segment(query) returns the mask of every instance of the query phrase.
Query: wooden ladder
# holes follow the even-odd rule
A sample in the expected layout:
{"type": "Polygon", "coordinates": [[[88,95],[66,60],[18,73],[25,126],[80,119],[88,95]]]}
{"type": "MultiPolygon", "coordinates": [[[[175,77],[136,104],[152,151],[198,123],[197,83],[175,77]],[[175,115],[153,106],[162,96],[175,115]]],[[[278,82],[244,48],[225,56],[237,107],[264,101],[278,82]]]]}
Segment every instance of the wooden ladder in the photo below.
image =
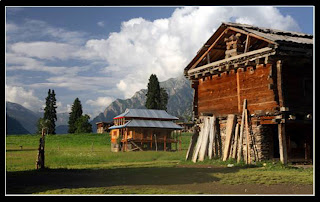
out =
{"type": "Polygon", "coordinates": [[[143,149],[137,145],[137,144],[132,141],[127,141],[130,143],[134,146],[137,147],[129,151],[132,151],[138,149],[141,151],[143,151],[143,149]]]}

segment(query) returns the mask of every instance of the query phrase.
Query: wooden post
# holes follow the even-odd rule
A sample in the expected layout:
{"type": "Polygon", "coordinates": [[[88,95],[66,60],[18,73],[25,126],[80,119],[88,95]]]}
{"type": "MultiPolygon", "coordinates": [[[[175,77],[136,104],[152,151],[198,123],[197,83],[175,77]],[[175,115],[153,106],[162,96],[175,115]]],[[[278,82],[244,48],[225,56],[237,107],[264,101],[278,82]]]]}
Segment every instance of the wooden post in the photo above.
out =
{"type": "Polygon", "coordinates": [[[179,134],[180,137],[179,142],[179,151],[183,150],[182,149],[182,134],[180,129],[179,134]]]}
{"type": "Polygon", "coordinates": [[[214,129],[215,120],[215,116],[211,117],[210,118],[209,126],[210,128],[209,139],[208,154],[209,159],[212,159],[213,147],[214,141],[215,127],[214,129]]]}
{"type": "Polygon", "coordinates": [[[196,129],[194,132],[194,133],[191,138],[190,141],[188,149],[186,156],[186,160],[190,160],[190,159],[192,156],[194,149],[195,145],[199,135],[199,131],[196,129]]]}
{"type": "Polygon", "coordinates": [[[235,120],[235,115],[233,114],[229,114],[227,119],[226,132],[226,137],[224,146],[223,159],[221,160],[226,161],[229,155],[231,142],[232,136],[234,130],[235,120]]]}
{"type": "Polygon", "coordinates": [[[236,126],[235,132],[235,136],[234,140],[233,149],[232,158],[234,159],[236,158],[237,150],[239,135],[239,123],[237,123],[236,126]]]}
{"type": "Polygon", "coordinates": [[[240,114],[241,110],[241,104],[240,89],[240,78],[238,77],[240,77],[239,73],[239,69],[238,69],[236,74],[237,82],[237,91],[238,105],[238,111],[240,114]]]}
{"type": "Polygon", "coordinates": [[[239,145],[238,147],[237,162],[239,163],[242,158],[243,153],[242,149],[243,145],[243,131],[244,127],[245,115],[246,103],[247,105],[246,99],[244,99],[243,108],[242,117],[240,129],[239,145]]]}
{"type": "Polygon", "coordinates": [[[156,152],[157,150],[157,143],[156,134],[154,134],[155,138],[155,142],[156,152]]]}
{"type": "Polygon", "coordinates": [[[199,156],[199,161],[203,161],[205,156],[205,153],[207,149],[209,133],[209,118],[207,117],[205,118],[204,119],[204,131],[203,136],[200,147],[199,156]]]}
{"type": "Polygon", "coordinates": [[[150,150],[152,150],[152,138],[153,136],[151,132],[151,137],[150,146],[150,150]]]}
{"type": "Polygon", "coordinates": [[[200,130],[196,145],[195,150],[193,154],[192,161],[195,163],[197,159],[201,144],[204,132],[204,124],[202,123],[200,127],[200,130]]]}
{"type": "Polygon", "coordinates": [[[247,34],[246,42],[245,47],[244,53],[246,53],[248,51],[250,42],[249,34],[247,34]]]}
{"type": "Polygon", "coordinates": [[[282,64],[281,60],[278,60],[276,65],[277,69],[277,88],[278,92],[279,104],[280,107],[284,107],[283,91],[282,74],[282,64]]]}
{"type": "Polygon", "coordinates": [[[45,157],[44,153],[45,143],[45,130],[46,129],[42,128],[42,132],[41,137],[39,141],[38,154],[36,162],[36,167],[37,169],[41,168],[39,169],[44,169],[45,167],[45,157]]]}
{"type": "Polygon", "coordinates": [[[308,161],[310,158],[310,152],[309,139],[308,135],[305,135],[305,161],[308,161]]]}
{"type": "Polygon", "coordinates": [[[166,134],[164,137],[164,151],[166,151],[166,134]]]}
{"type": "Polygon", "coordinates": [[[287,151],[286,142],[285,129],[285,125],[284,123],[280,123],[279,125],[278,123],[278,130],[279,146],[280,160],[285,166],[287,163],[287,151]]]}
{"type": "Polygon", "coordinates": [[[251,164],[251,156],[250,151],[251,153],[250,140],[250,134],[248,120],[249,119],[248,115],[248,111],[246,108],[245,113],[245,118],[246,134],[246,144],[247,152],[246,157],[247,161],[246,159],[247,164],[251,164]]]}

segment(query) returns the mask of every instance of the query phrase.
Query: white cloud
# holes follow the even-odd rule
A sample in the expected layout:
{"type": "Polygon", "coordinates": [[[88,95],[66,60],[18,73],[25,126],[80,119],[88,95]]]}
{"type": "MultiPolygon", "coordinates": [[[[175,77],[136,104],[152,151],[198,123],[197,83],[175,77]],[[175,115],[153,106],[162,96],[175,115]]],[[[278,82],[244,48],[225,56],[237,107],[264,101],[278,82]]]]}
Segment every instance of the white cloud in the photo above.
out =
{"type": "Polygon", "coordinates": [[[43,101],[39,100],[39,98],[34,95],[34,91],[32,90],[27,90],[21,87],[15,86],[10,86],[6,85],[5,87],[6,91],[6,101],[8,101],[20,104],[28,109],[35,111],[40,111],[41,109],[40,110],[41,106],[45,103],[43,101]]]}
{"type": "MultiPolygon", "coordinates": [[[[91,68],[88,66],[73,66],[69,67],[63,66],[52,66],[46,65],[45,61],[40,61],[31,57],[27,56],[24,56],[18,53],[7,53],[6,56],[6,70],[9,71],[23,70],[28,71],[34,71],[45,72],[50,73],[55,75],[74,76],[78,73],[82,71],[86,71],[91,68]]],[[[32,53],[27,53],[30,54],[32,53]]]]}
{"type": "Polygon", "coordinates": [[[283,16],[276,8],[270,7],[213,7],[206,6],[202,7],[193,7],[177,8],[170,18],[149,21],[142,18],[137,18],[131,19],[122,23],[120,32],[112,32],[107,39],[96,39],[87,41],[86,47],[89,51],[83,54],[89,58],[94,56],[107,61],[108,65],[104,72],[112,72],[115,79],[118,79],[117,88],[122,91],[126,98],[131,97],[136,91],[146,87],[149,77],[152,73],[157,75],[158,79],[161,81],[181,75],[184,68],[191,60],[199,49],[221,24],[221,22],[226,22],[234,20],[236,22],[247,23],[272,28],[297,31],[299,27],[295,21],[289,16],[283,16]]]}
{"type": "Polygon", "coordinates": [[[41,39],[53,41],[57,42],[61,42],[75,45],[79,45],[84,44],[87,39],[88,35],[87,33],[79,31],[72,31],[50,25],[44,21],[40,20],[30,19],[23,19],[22,23],[15,23],[9,22],[11,31],[13,27],[18,27],[19,31],[17,32],[13,32],[7,33],[7,37],[9,36],[10,39],[14,39],[14,41],[32,41],[41,39]]]}
{"type": "Polygon", "coordinates": [[[6,32],[8,33],[17,31],[19,29],[17,25],[10,23],[6,23],[6,32]]]}
{"type": "MultiPolygon", "coordinates": [[[[34,89],[58,87],[78,91],[87,91],[104,92],[105,97],[100,97],[87,100],[86,104],[97,112],[98,108],[105,107],[112,97],[123,98],[130,98],[136,91],[147,87],[148,80],[151,74],[156,74],[159,80],[163,81],[169,78],[180,76],[184,68],[191,60],[199,49],[223,22],[231,21],[265,27],[285,30],[300,31],[298,24],[289,16],[283,16],[275,7],[215,7],[206,6],[202,7],[191,7],[177,8],[169,18],[151,21],[141,18],[135,18],[122,22],[120,31],[111,33],[105,38],[89,39],[87,33],[68,30],[51,26],[44,21],[28,19],[22,24],[7,23],[7,37],[9,45],[6,47],[9,51],[6,55],[7,71],[19,70],[40,71],[52,74],[45,82],[26,85],[34,89]],[[47,60],[55,62],[59,61],[86,62],[86,66],[76,65],[69,67],[49,64],[47,60]],[[95,76],[79,74],[84,71],[96,72],[95,76]],[[15,43],[10,45],[14,38],[15,43]],[[37,41],[34,41],[36,35],[37,41]]],[[[105,25],[102,21],[97,23],[98,27],[105,25]]]]}
{"type": "Polygon", "coordinates": [[[73,54],[77,49],[76,47],[68,44],[63,43],[49,42],[42,41],[38,41],[36,42],[28,42],[30,43],[23,42],[19,42],[14,44],[10,46],[11,51],[12,51],[17,54],[20,54],[27,57],[35,57],[41,59],[47,59],[51,60],[58,59],[64,60],[69,59],[73,56],[73,54]]]}
{"type": "Polygon", "coordinates": [[[95,100],[92,100],[90,99],[86,101],[86,104],[88,104],[92,106],[105,107],[106,107],[114,101],[114,98],[108,97],[99,97],[95,100]]]}
{"type": "MultiPolygon", "coordinates": [[[[100,113],[115,100],[114,98],[110,97],[106,96],[108,97],[99,97],[95,100],[90,99],[86,101],[85,105],[86,104],[87,104],[91,106],[91,110],[89,111],[92,111],[87,114],[91,113],[90,114],[90,117],[91,119],[98,115],[100,113]]],[[[90,107],[87,107],[88,110],[90,107]]]]}

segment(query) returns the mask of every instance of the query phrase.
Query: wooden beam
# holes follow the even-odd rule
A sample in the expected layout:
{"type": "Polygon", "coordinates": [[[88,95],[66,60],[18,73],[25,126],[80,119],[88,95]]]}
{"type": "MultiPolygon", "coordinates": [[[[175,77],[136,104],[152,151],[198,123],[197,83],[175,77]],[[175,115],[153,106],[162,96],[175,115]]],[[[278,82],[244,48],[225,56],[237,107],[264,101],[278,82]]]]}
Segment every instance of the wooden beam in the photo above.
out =
{"type": "Polygon", "coordinates": [[[209,124],[210,130],[209,135],[209,139],[208,154],[209,159],[212,159],[213,148],[215,133],[215,120],[216,120],[215,116],[211,117],[210,118],[209,124]]]}
{"type": "Polygon", "coordinates": [[[223,157],[223,161],[226,161],[229,155],[231,142],[232,136],[234,130],[235,122],[235,118],[236,118],[234,114],[229,114],[227,119],[226,132],[226,137],[224,147],[223,157]]]}
{"type": "Polygon", "coordinates": [[[243,131],[244,127],[245,115],[245,111],[247,103],[247,101],[248,100],[244,99],[243,108],[242,117],[240,129],[239,145],[238,147],[237,160],[238,164],[241,161],[243,153],[242,149],[243,145],[243,131]]]}
{"type": "Polygon", "coordinates": [[[249,123],[248,124],[249,120],[247,119],[249,119],[248,115],[248,111],[246,108],[245,113],[245,118],[246,134],[246,141],[247,155],[246,153],[247,161],[246,159],[247,164],[251,164],[251,152],[250,154],[251,150],[250,143],[250,138],[249,123]]]}
{"type": "Polygon", "coordinates": [[[186,156],[186,160],[190,160],[192,156],[193,150],[194,152],[195,145],[199,135],[199,131],[196,130],[192,136],[190,140],[189,146],[187,152],[186,156]]]}
{"type": "Polygon", "coordinates": [[[240,114],[241,110],[241,103],[240,88],[240,80],[239,76],[240,78],[239,72],[238,70],[236,74],[237,84],[237,92],[238,106],[238,111],[240,114]]]}
{"type": "Polygon", "coordinates": [[[213,47],[220,39],[228,30],[230,28],[226,28],[219,36],[210,46],[202,56],[194,63],[190,69],[190,70],[195,68],[202,60],[213,47]]]}
{"type": "Polygon", "coordinates": [[[278,60],[276,65],[277,71],[277,86],[278,94],[279,104],[280,108],[285,106],[284,101],[283,95],[283,91],[282,74],[282,61],[280,60],[278,60]]]}
{"type": "Polygon", "coordinates": [[[250,37],[254,37],[261,40],[265,41],[272,44],[276,44],[275,42],[265,38],[259,36],[245,31],[234,27],[229,27],[229,29],[243,34],[249,35],[250,37]]]}
{"type": "Polygon", "coordinates": [[[278,123],[278,132],[279,146],[280,160],[285,166],[287,163],[287,151],[286,140],[285,129],[285,125],[284,123],[280,123],[279,125],[278,123]]]}
{"type": "Polygon", "coordinates": [[[242,58],[244,57],[248,57],[257,54],[261,54],[265,52],[268,52],[273,51],[273,48],[267,47],[259,49],[258,50],[250,51],[249,52],[238,55],[228,58],[213,62],[194,69],[191,69],[191,68],[186,72],[189,74],[191,74],[201,70],[203,70],[210,67],[217,66],[221,66],[222,63],[227,63],[233,60],[237,60],[242,58]]]}
{"type": "Polygon", "coordinates": [[[199,154],[199,159],[197,160],[202,161],[203,161],[205,156],[205,152],[207,151],[208,141],[210,129],[209,125],[210,127],[209,117],[205,117],[204,120],[204,130],[203,137],[201,143],[199,154]]]}
{"type": "Polygon", "coordinates": [[[235,132],[235,136],[234,140],[233,149],[232,158],[234,159],[236,158],[237,150],[239,135],[239,125],[237,122],[235,132]]]}
{"type": "Polygon", "coordinates": [[[196,163],[198,156],[202,140],[204,132],[204,128],[203,124],[201,124],[200,129],[199,135],[197,139],[197,144],[196,142],[195,150],[193,154],[192,160],[195,164],[196,163]]]}
{"type": "Polygon", "coordinates": [[[249,48],[250,38],[249,37],[251,36],[247,35],[245,47],[244,53],[246,53],[247,52],[249,48]]]}

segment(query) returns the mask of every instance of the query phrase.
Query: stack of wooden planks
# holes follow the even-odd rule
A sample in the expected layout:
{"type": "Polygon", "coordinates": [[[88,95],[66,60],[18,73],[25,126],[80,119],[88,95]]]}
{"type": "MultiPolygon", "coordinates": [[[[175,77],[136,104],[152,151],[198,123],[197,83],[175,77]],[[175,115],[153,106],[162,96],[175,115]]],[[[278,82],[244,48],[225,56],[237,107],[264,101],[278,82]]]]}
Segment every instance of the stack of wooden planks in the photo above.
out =
{"type": "Polygon", "coordinates": [[[227,117],[226,130],[226,134],[223,146],[223,150],[219,152],[217,148],[219,146],[221,147],[221,138],[220,141],[220,146],[219,143],[219,139],[220,135],[216,127],[216,117],[204,116],[202,123],[199,124],[199,129],[195,132],[190,141],[189,147],[187,152],[186,159],[195,162],[204,160],[207,155],[210,160],[213,157],[221,157],[223,161],[225,161],[230,158],[235,159],[239,162],[243,159],[247,164],[251,164],[251,153],[252,149],[255,162],[258,158],[257,153],[252,145],[254,143],[251,132],[250,123],[250,119],[247,108],[247,101],[248,100],[244,99],[243,110],[241,119],[241,123],[238,123],[237,117],[233,114],[229,114],[227,117]]]}
{"type": "Polygon", "coordinates": [[[203,118],[203,123],[200,124],[200,132],[199,130],[192,136],[186,157],[187,160],[192,159],[193,162],[202,161],[205,159],[205,156],[209,156],[207,157],[211,160],[215,152],[214,151],[214,144],[216,137],[216,131],[215,127],[216,123],[216,116],[210,117],[207,116],[203,118]]]}

